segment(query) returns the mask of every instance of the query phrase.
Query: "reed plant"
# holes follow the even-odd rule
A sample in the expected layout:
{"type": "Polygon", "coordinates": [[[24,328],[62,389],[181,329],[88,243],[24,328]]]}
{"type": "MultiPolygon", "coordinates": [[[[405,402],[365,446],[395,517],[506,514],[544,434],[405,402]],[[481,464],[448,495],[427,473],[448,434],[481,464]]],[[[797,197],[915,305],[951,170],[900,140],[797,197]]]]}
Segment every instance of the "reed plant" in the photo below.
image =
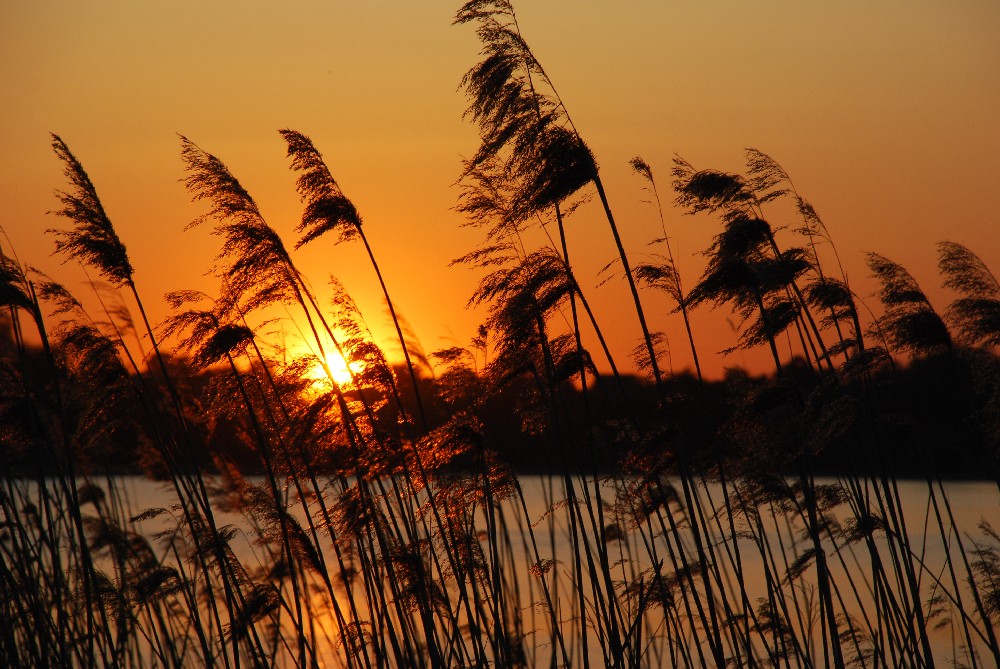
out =
{"type": "Polygon", "coordinates": [[[940,312],[907,269],[877,253],[867,255],[883,312],[866,323],[825,224],[776,159],[750,148],[745,173],[696,168],[678,157],[673,170],[675,205],[718,226],[699,282],[685,291],[651,167],[638,157],[631,163],[657,204],[660,257],[634,265],[622,244],[595,159],[521,33],[511,3],[480,0],[463,4],[455,21],[476,24],[483,58],[462,80],[482,144],[463,166],[458,210],[485,233],[484,245],[457,260],[479,275],[470,301],[485,317],[469,344],[434,352],[435,375],[424,377],[357,213],[311,141],[298,131],[282,130],[305,209],[290,248],[225,162],[181,137],[186,187],[204,212],[190,227],[210,226],[221,244],[213,269],[217,291],[176,290],[165,297],[171,313],[159,326],[149,323],[128,252],[81,163],[57,135],[52,145],[69,185],[57,192],[56,251],[111,285],[80,299],[0,245],[0,664],[21,667],[535,667],[878,667],[1000,664],[1000,539],[990,522],[971,527],[941,474],[943,438],[999,484],[996,449],[1000,433],[999,284],[986,262],[960,243],[940,244],[940,276],[957,298],[940,312]],[[588,186],[597,192],[638,318],[645,380],[622,374],[571,258],[565,222],[588,186]],[[397,367],[375,341],[360,308],[334,276],[327,306],[296,263],[297,248],[325,235],[361,241],[391,315],[403,360],[397,367]],[[767,347],[775,375],[757,378],[733,369],[722,382],[703,378],[695,317],[705,303],[731,309],[742,325],[736,348],[767,347]],[[642,310],[639,287],[666,290],[686,330],[697,379],[664,373],[654,323],[642,310]],[[349,380],[339,380],[327,361],[334,352],[356,366],[349,380]],[[294,330],[305,349],[292,348],[275,330],[294,330]],[[785,221],[778,201],[792,203],[793,223],[785,221]],[[541,475],[516,470],[526,462],[544,469],[541,475]],[[140,314],[134,324],[119,291],[140,314]],[[532,247],[532,226],[547,233],[532,247]],[[517,461],[517,443],[531,454],[517,461]]]}

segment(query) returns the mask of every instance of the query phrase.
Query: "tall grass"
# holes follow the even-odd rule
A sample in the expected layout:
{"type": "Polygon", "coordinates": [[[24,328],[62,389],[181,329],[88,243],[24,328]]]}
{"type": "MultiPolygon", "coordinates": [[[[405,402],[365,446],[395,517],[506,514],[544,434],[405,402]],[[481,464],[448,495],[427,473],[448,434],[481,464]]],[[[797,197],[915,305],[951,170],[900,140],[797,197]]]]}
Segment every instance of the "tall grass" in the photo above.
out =
{"type": "Polygon", "coordinates": [[[877,252],[867,256],[884,310],[865,326],[828,229],[776,160],[751,148],[745,174],[695,168],[679,157],[673,167],[675,203],[685,213],[715,219],[719,227],[698,283],[684,289],[649,163],[631,161],[658,205],[663,254],[653,263],[630,263],[592,156],[548,77],[523,40],[510,3],[477,1],[463,4],[456,22],[477,24],[484,58],[463,81],[483,144],[463,169],[459,209],[486,234],[483,246],[458,259],[480,275],[470,300],[486,317],[469,346],[436,351],[434,378],[421,376],[360,217],[305,134],[282,130],[305,209],[292,250],[226,164],[185,137],[180,140],[187,187],[219,242],[215,293],[179,289],[166,296],[172,314],[159,326],[149,323],[129,255],[82,164],[58,135],[52,141],[69,186],[57,192],[56,250],[129,297],[142,331],[106,289],[80,300],[0,246],[0,659],[5,666],[156,667],[712,667],[985,666],[999,663],[1000,539],[990,524],[969,527],[940,473],[945,457],[962,457],[999,485],[995,449],[1000,432],[999,283],[985,262],[959,243],[940,244],[940,275],[958,298],[940,313],[907,270],[877,252]],[[639,358],[654,384],[623,375],[570,260],[565,220],[576,213],[580,190],[595,187],[639,322],[639,358]],[[294,260],[297,247],[328,233],[361,241],[393,319],[404,362],[396,367],[373,340],[360,309],[334,277],[332,302],[325,307],[294,260]],[[756,378],[734,371],[721,383],[702,378],[692,314],[705,303],[730,308],[741,324],[737,348],[767,347],[776,375],[756,378]],[[638,286],[666,290],[685,327],[698,378],[669,375],[660,367],[662,340],[647,324],[638,286]],[[309,350],[296,352],[275,337],[270,323],[283,312],[309,350]],[[515,472],[517,443],[527,444],[541,477],[515,472]],[[338,381],[327,361],[333,351],[357,366],[350,381],[338,381]],[[559,236],[533,248],[529,227],[554,221],[559,236]],[[590,333],[612,375],[602,375],[583,343],[590,333]],[[792,225],[780,218],[786,200],[798,218],[792,225]],[[138,333],[150,359],[125,341],[138,333]]]}

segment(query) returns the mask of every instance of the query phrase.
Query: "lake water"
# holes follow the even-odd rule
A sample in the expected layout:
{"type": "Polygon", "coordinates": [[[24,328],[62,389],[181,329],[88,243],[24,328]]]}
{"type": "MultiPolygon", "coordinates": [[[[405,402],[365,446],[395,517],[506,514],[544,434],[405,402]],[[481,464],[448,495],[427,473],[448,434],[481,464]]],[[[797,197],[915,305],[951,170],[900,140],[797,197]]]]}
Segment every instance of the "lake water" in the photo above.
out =
{"type": "MultiPolygon", "coordinates": [[[[613,662],[616,635],[635,647],[645,666],[699,666],[712,664],[711,632],[715,634],[727,659],[740,666],[751,653],[762,665],[780,656],[782,666],[824,666],[831,661],[821,634],[825,620],[807,511],[795,507],[795,498],[696,482],[687,489],[674,479],[637,487],[635,481],[528,476],[520,477],[521,496],[509,489],[489,520],[477,496],[467,489],[442,507],[482,548],[483,567],[505,584],[507,620],[527,667],[563,664],[601,666],[613,662]],[[784,623],[794,631],[784,636],[767,632],[766,610],[784,612],[784,623]],[[495,553],[488,542],[490,523],[497,527],[495,553]],[[779,645],[797,643],[794,653],[779,645]],[[710,600],[715,613],[704,613],[710,600]]],[[[879,642],[913,617],[905,612],[908,594],[917,591],[936,662],[970,664],[969,640],[979,660],[991,660],[968,586],[968,570],[976,574],[977,548],[997,545],[981,527],[1000,527],[1000,496],[994,483],[952,482],[932,486],[920,481],[898,481],[898,510],[885,505],[878,486],[861,480],[846,498],[832,479],[816,481],[816,491],[830,503],[819,537],[828,566],[838,630],[845,631],[846,615],[855,620],[854,634],[843,642],[845,658],[866,666],[903,664],[916,641],[879,642]],[[874,577],[873,550],[886,566],[898,550],[906,550],[913,574],[887,567],[884,582],[874,577]],[[879,518],[882,526],[868,535],[854,531],[858,518],[879,518]],[[897,618],[877,613],[902,608],[897,618]],[[906,543],[893,533],[905,525],[906,543]],[[857,513],[861,501],[872,515],[857,513]],[[971,636],[960,623],[965,616],[971,636]]],[[[171,486],[137,477],[116,478],[132,516],[157,507],[168,511],[136,523],[137,530],[161,546],[178,523],[177,499],[171,486]]],[[[218,508],[215,521],[232,529],[229,545],[248,573],[263,573],[274,564],[274,549],[260,540],[265,531],[245,513],[218,508]]],[[[345,666],[344,647],[327,593],[317,586],[309,591],[311,634],[321,666],[345,666]]],[[[355,580],[355,615],[367,624],[371,617],[365,584],[355,580]]],[[[416,495],[421,508],[414,526],[435,535],[437,524],[420,492],[416,495]]],[[[456,617],[462,616],[452,580],[441,587],[456,617]]],[[[307,517],[288,488],[290,513],[305,527],[307,517]]],[[[294,667],[295,652],[280,648],[274,664],[294,667]]],[[[439,554],[436,568],[428,548],[424,555],[432,573],[449,573],[439,554]]],[[[344,580],[335,595],[343,612],[350,608],[344,580]]],[[[328,565],[336,564],[331,541],[321,541],[328,565]]],[[[383,504],[392,504],[391,484],[385,484],[383,504]]],[[[361,568],[355,557],[347,556],[348,566],[361,568]]],[[[249,480],[251,485],[266,489],[263,480],[249,480]]],[[[339,489],[330,487],[331,502],[339,489]]]]}

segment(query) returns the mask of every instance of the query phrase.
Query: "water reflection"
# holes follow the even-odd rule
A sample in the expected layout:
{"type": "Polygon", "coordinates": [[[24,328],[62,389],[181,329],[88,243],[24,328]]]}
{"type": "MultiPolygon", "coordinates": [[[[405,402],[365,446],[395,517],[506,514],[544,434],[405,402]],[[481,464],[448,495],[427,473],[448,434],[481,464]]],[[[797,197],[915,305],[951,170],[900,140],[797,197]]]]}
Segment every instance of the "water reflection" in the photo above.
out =
{"type": "MultiPolygon", "coordinates": [[[[480,501],[454,510],[453,545],[459,545],[459,533],[469,541],[464,557],[451,565],[440,544],[422,543],[420,562],[432,570],[438,601],[435,644],[447,650],[449,663],[475,662],[479,654],[529,666],[582,665],[584,652],[592,664],[615,664],[616,643],[629,645],[652,666],[699,666],[711,663],[714,651],[745,662],[822,667],[830,660],[823,633],[830,612],[821,608],[817,561],[805,511],[796,507],[795,481],[785,481],[791,494],[766,493],[748,483],[683,485],[677,480],[642,486],[633,480],[521,476],[521,495],[510,495],[488,513],[480,501]],[[453,569],[467,569],[476,582],[495,586],[462,593],[453,569]],[[464,643],[452,643],[445,637],[448,621],[462,621],[449,632],[468,636],[464,643]],[[477,646],[478,633],[489,630],[489,639],[477,646]],[[714,636],[724,645],[714,649],[708,640],[714,636]]],[[[902,649],[881,640],[891,634],[908,636],[899,626],[907,609],[908,578],[915,579],[934,656],[942,661],[968,663],[970,643],[980,655],[988,649],[982,635],[969,636],[960,621],[976,617],[963,569],[974,569],[983,524],[998,524],[995,485],[969,482],[934,485],[917,481],[897,482],[899,507],[890,507],[879,482],[816,480],[822,535],[832,608],[845,657],[866,666],[905,660],[902,649]],[[890,525],[907,529],[905,541],[893,535],[890,525]],[[887,564],[916,565],[912,574],[887,564]],[[893,553],[908,549],[910,561],[893,553]]],[[[357,545],[345,541],[338,559],[330,539],[323,543],[328,573],[309,572],[301,617],[308,622],[306,635],[322,666],[348,666],[364,655],[405,643],[419,644],[424,628],[417,593],[406,607],[391,596],[389,561],[403,558],[387,553],[363,575],[357,545]],[[394,639],[389,623],[413,635],[411,639],[394,639]],[[347,574],[336,567],[343,560],[347,574]]],[[[238,530],[229,541],[234,554],[249,571],[274,569],[276,552],[249,514],[235,508],[217,517],[238,530]]],[[[122,479],[135,513],[176,503],[169,488],[141,479],[122,479]]],[[[162,537],[177,520],[166,513],[137,523],[144,536],[162,537]]],[[[441,542],[423,498],[414,522],[441,542]]],[[[286,586],[284,607],[272,621],[277,627],[293,625],[286,586]]],[[[289,512],[304,527],[308,520],[289,492],[289,512]]],[[[357,541],[370,547],[378,541],[360,531],[357,541]]],[[[394,503],[390,494],[378,503],[394,503]]]]}

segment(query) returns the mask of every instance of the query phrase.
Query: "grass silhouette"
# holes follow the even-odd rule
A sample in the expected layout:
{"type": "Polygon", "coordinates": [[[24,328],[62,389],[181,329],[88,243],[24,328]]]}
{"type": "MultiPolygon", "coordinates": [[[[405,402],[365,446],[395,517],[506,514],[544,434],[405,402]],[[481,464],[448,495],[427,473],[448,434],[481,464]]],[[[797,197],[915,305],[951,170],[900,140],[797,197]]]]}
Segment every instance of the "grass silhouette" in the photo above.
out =
{"type": "MultiPolygon", "coordinates": [[[[165,297],[173,313],[160,325],[149,324],[127,251],[82,164],[57,135],[52,143],[69,185],[58,193],[56,249],[64,260],[78,262],[133,300],[151,356],[145,361],[125,344],[137,328],[115,295],[97,289],[98,319],[67,290],[0,247],[0,659],[5,666],[161,667],[714,667],[983,666],[1000,663],[1000,537],[985,519],[976,531],[944,480],[947,463],[999,485],[996,447],[1000,438],[1000,284],[985,262],[959,243],[939,245],[940,277],[957,298],[938,312],[909,271],[878,253],[867,254],[883,310],[865,323],[827,227],[776,160],[750,148],[745,174],[695,168],[679,157],[672,168],[675,205],[718,224],[699,282],[685,292],[666,227],[653,262],[632,263],[622,244],[596,162],[543,69],[522,39],[511,3],[479,0],[462,5],[455,22],[476,24],[483,58],[462,80],[481,145],[462,168],[458,208],[484,233],[484,245],[457,260],[481,274],[470,300],[487,314],[469,345],[434,352],[435,376],[422,376],[357,212],[306,135],[281,129],[305,208],[292,249],[223,161],[182,136],[185,185],[221,244],[213,269],[216,293],[178,289],[165,297]],[[597,192],[639,323],[638,356],[649,378],[623,375],[570,261],[565,222],[591,184],[597,192]],[[357,304],[334,277],[332,303],[325,308],[294,260],[300,246],[332,233],[336,242],[361,241],[390,311],[405,361],[396,367],[374,342],[357,304]],[[705,304],[731,309],[741,328],[736,348],[768,348],[776,374],[762,378],[733,370],[723,382],[702,378],[691,313],[705,304]],[[697,376],[666,374],[659,338],[642,308],[639,287],[667,291],[684,323],[697,376]],[[281,309],[291,314],[311,352],[298,353],[276,338],[270,325],[281,309]],[[364,366],[339,384],[326,361],[327,350],[364,366]],[[559,234],[534,247],[526,231],[552,222],[559,234]],[[602,375],[583,342],[592,333],[611,375],[602,375]],[[794,228],[775,212],[777,201],[793,203],[794,228]],[[317,384],[310,371],[319,363],[330,384],[317,384]],[[539,477],[516,471],[527,463],[544,470],[539,477]],[[144,498],[160,482],[161,505],[144,498]]],[[[664,216],[651,166],[636,157],[631,164],[664,216]]]]}

